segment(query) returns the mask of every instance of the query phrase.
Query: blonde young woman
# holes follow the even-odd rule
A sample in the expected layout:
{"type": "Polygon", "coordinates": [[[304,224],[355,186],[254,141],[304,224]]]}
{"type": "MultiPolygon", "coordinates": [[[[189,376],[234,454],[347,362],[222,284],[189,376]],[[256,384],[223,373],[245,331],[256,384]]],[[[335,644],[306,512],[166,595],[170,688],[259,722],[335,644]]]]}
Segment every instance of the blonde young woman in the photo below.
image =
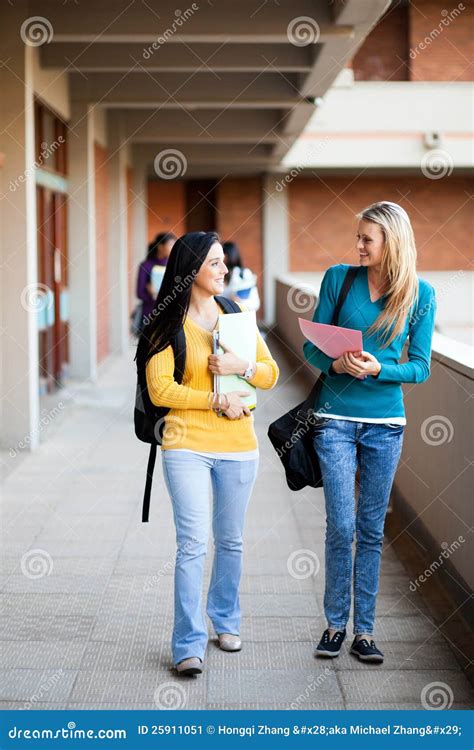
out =
{"type": "MultiPolygon", "coordinates": [[[[319,458],[323,478],[327,523],[325,550],[326,574],[324,605],[327,626],[315,651],[318,656],[337,657],[345,638],[351,603],[351,587],[354,593],[354,636],[351,651],[359,660],[380,664],[384,657],[374,642],[374,625],[385,517],[394,476],[401,452],[406,421],[401,383],[421,383],[429,377],[432,339],[436,306],[434,290],[429,284],[417,277],[415,240],[409,218],[405,210],[395,203],[383,201],[371,205],[358,215],[357,248],[359,256],[359,269],[340,314],[339,325],[363,331],[364,351],[344,354],[334,361],[307,341],[303,347],[306,359],[325,373],[326,377],[314,408],[318,418],[314,432],[314,446],[319,458]],[[355,510],[355,477],[358,466],[360,473],[359,499],[355,510]],[[408,362],[398,363],[408,337],[408,362]],[[355,531],[356,538],[354,571],[352,567],[352,544],[355,531]]],[[[329,324],[348,266],[340,264],[329,268],[322,281],[319,302],[312,320],[329,324]]]]}

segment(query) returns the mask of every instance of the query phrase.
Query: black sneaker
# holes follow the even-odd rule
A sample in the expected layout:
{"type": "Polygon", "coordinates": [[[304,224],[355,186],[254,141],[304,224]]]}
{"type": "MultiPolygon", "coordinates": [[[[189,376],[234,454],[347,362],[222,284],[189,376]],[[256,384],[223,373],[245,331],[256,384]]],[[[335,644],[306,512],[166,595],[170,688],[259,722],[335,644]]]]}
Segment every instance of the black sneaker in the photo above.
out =
{"type": "Polygon", "coordinates": [[[350,652],[356,655],[360,660],[375,663],[382,663],[384,660],[384,655],[376,646],[374,640],[369,641],[365,638],[359,639],[359,641],[355,637],[350,650],[350,652]]]}
{"type": "Polygon", "coordinates": [[[339,655],[343,642],[346,636],[346,630],[341,631],[337,631],[331,639],[330,636],[329,629],[326,629],[323,634],[319,643],[315,651],[315,656],[329,657],[333,658],[339,655]]]}

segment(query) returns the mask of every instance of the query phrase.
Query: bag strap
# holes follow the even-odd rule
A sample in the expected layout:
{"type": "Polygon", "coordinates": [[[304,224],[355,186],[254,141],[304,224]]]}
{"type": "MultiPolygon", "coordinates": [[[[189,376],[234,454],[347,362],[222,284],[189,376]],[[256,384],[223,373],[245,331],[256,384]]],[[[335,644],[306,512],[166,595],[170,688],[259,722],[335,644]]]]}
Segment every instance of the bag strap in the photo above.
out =
{"type": "Polygon", "coordinates": [[[242,311],[240,307],[234,300],[227,298],[223,296],[215,296],[216,301],[223,309],[225,313],[241,313],[242,311]]]}
{"type": "MultiPolygon", "coordinates": [[[[181,383],[183,379],[186,359],[186,340],[183,328],[181,328],[171,342],[174,355],[174,372],[173,376],[177,383],[181,383]]],[[[152,485],[157,452],[157,443],[151,443],[146,473],[146,481],[142,506],[142,522],[149,522],[149,514],[152,485]]]]}
{"type": "MultiPolygon", "coordinates": [[[[337,325],[341,309],[358,272],[359,268],[358,266],[351,266],[346,273],[344,280],[338,295],[331,321],[331,325],[337,325]]],[[[313,387],[305,402],[304,410],[306,413],[308,409],[312,409],[326,377],[325,373],[321,373],[313,386],[313,387]]]]}
{"type": "Polygon", "coordinates": [[[157,444],[153,442],[150,446],[149,456],[146,473],[146,481],[143,499],[142,510],[142,522],[149,522],[149,515],[150,501],[153,477],[157,451],[157,444]]]}
{"type": "Polygon", "coordinates": [[[186,360],[186,339],[183,328],[182,326],[171,342],[171,345],[173,349],[174,359],[174,371],[173,378],[177,383],[181,384],[183,380],[186,360]]]}

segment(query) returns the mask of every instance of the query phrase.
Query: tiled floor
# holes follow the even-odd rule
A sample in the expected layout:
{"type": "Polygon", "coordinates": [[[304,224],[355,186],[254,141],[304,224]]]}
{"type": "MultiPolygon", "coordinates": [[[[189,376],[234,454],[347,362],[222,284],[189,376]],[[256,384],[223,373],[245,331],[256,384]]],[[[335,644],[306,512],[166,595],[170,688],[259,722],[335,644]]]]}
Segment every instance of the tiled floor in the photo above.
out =
{"type": "MultiPolygon", "coordinates": [[[[313,659],[314,645],[325,625],[323,614],[324,568],[324,509],[322,491],[289,492],[266,434],[267,424],[301,396],[301,382],[283,366],[279,390],[261,395],[256,417],[261,450],[260,472],[247,520],[245,566],[241,590],[244,650],[236,655],[220,652],[211,635],[205,673],[196,679],[178,678],[172,669],[169,641],[172,624],[172,572],[174,534],[169,500],[157,465],[149,524],[141,524],[141,499],[148,449],[134,438],[132,422],[134,371],[131,356],[106,363],[97,386],[71,384],[72,401],[49,422],[47,439],[38,451],[9,464],[2,506],[0,708],[156,709],[161,708],[289,708],[312,709],[365,708],[422,708],[422,697],[435,682],[453,708],[472,708],[472,691],[450,648],[433,623],[418,593],[410,593],[408,576],[389,545],[384,549],[376,630],[377,640],[386,656],[383,666],[365,666],[349,655],[347,641],[339,659],[329,662],[313,659]]],[[[284,365],[283,353],[270,341],[278,360],[284,365]]]]}

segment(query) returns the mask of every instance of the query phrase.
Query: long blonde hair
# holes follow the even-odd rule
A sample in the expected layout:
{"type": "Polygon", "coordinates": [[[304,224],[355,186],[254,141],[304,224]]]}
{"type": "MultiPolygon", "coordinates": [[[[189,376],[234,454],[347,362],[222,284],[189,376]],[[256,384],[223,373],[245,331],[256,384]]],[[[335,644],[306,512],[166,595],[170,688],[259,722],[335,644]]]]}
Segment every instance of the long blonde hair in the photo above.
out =
{"type": "Polygon", "coordinates": [[[372,204],[356,215],[359,219],[375,223],[380,226],[384,236],[384,245],[381,264],[381,274],[387,284],[385,292],[387,300],[384,309],[368,330],[368,334],[380,332],[382,339],[382,346],[387,347],[402,332],[411,309],[418,299],[418,281],[416,273],[416,263],[417,253],[413,230],[407,213],[402,207],[389,201],[381,201],[372,204]]]}

